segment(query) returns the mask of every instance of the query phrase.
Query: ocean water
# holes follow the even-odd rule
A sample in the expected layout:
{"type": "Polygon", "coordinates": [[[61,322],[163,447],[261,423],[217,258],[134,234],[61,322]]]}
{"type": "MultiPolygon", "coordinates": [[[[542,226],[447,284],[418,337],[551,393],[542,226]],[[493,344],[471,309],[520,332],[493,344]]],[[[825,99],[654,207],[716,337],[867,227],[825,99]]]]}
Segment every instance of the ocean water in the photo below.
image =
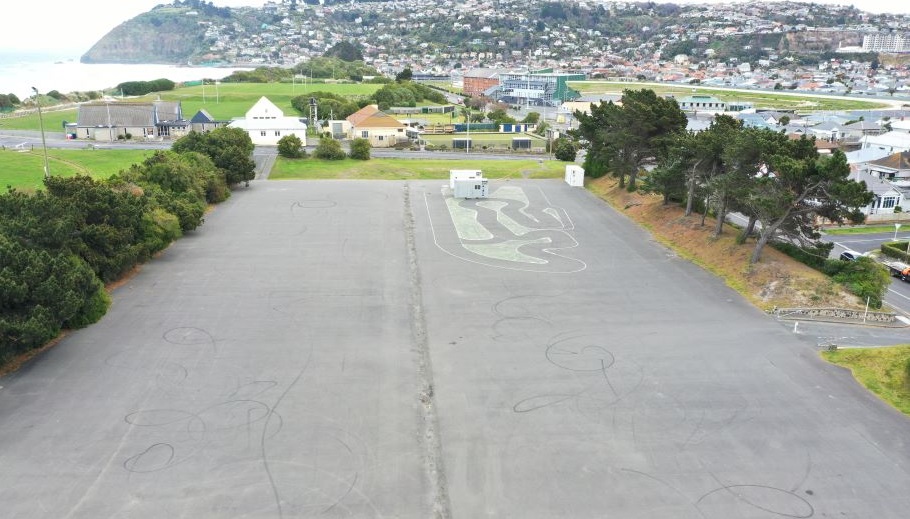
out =
{"type": "Polygon", "coordinates": [[[221,79],[237,70],[250,70],[249,68],[211,67],[195,67],[152,64],[80,64],[78,55],[11,52],[0,50],[0,93],[5,94],[13,93],[21,99],[25,99],[33,94],[32,87],[37,88],[42,94],[55,89],[62,93],[108,89],[108,94],[117,94],[112,90],[117,84],[129,81],[143,81],[164,78],[177,82],[204,79],[221,79]]]}

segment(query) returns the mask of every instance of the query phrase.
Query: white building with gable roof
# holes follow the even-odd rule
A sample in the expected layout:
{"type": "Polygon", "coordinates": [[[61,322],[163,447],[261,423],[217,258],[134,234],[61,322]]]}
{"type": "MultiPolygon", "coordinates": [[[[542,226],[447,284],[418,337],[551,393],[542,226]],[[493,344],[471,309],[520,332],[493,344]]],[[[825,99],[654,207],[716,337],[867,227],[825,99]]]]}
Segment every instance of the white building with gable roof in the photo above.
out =
{"type": "Polygon", "coordinates": [[[246,112],[245,117],[232,120],[228,127],[239,128],[247,132],[255,145],[277,145],[281,138],[288,135],[295,135],[305,143],[307,126],[302,118],[296,117],[286,117],[280,108],[263,96],[246,112]]]}

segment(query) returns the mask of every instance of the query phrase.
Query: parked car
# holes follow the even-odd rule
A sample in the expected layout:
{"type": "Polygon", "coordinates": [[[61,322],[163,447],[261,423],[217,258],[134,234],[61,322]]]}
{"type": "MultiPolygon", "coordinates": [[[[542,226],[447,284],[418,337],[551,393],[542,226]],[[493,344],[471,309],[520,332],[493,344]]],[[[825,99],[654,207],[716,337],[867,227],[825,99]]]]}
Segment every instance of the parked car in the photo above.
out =
{"type": "Polygon", "coordinates": [[[851,250],[846,250],[840,254],[839,259],[843,261],[856,261],[860,257],[866,256],[864,255],[866,254],[851,250]]]}

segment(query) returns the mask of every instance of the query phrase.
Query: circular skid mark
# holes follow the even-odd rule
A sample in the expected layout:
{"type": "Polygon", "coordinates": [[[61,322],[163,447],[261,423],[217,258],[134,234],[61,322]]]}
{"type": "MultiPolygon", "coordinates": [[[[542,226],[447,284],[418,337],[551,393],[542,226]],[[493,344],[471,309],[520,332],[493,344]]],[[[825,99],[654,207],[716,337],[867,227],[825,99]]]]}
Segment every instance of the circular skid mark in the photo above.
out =
{"type": "Polygon", "coordinates": [[[180,327],[171,329],[164,333],[163,338],[166,342],[176,345],[194,345],[211,344],[214,350],[215,341],[213,337],[206,331],[202,329],[194,327],[180,327]]]}
{"type": "Polygon", "coordinates": [[[770,486],[745,484],[743,485],[727,485],[714,489],[700,497],[695,505],[704,512],[711,512],[713,508],[717,509],[717,517],[731,517],[736,515],[729,512],[737,505],[745,505],[778,516],[797,519],[806,519],[814,516],[814,508],[806,499],[793,492],[770,486]]]}
{"type": "Polygon", "coordinates": [[[300,209],[318,209],[335,207],[337,203],[333,201],[324,199],[315,199],[313,200],[303,200],[295,202],[291,205],[291,210],[300,209]]]}
{"type": "Polygon", "coordinates": [[[517,413],[523,413],[537,410],[546,407],[559,404],[578,397],[580,393],[564,394],[542,395],[533,396],[522,400],[516,403],[513,407],[513,411],[517,413]]]}
{"type": "Polygon", "coordinates": [[[610,368],[615,362],[615,357],[610,351],[584,336],[575,336],[558,340],[549,344],[546,350],[546,357],[553,364],[561,368],[578,372],[602,372],[610,368]]]}
{"type": "Polygon", "coordinates": [[[143,451],[131,457],[124,461],[123,466],[127,471],[137,473],[146,473],[158,471],[165,469],[173,464],[175,457],[174,447],[166,443],[157,443],[150,446],[143,451]]]}

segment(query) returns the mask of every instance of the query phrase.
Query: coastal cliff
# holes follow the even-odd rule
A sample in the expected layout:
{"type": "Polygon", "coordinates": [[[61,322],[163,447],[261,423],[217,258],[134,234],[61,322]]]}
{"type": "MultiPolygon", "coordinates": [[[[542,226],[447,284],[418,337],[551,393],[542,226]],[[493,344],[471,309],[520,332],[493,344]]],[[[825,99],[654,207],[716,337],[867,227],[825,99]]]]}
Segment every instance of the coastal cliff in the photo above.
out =
{"type": "Polygon", "coordinates": [[[172,13],[149,12],[140,15],[116,27],[95,44],[80,60],[84,63],[145,63],[184,64],[196,53],[204,41],[204,27],[200,26],[193,17],[172,13]]]}

